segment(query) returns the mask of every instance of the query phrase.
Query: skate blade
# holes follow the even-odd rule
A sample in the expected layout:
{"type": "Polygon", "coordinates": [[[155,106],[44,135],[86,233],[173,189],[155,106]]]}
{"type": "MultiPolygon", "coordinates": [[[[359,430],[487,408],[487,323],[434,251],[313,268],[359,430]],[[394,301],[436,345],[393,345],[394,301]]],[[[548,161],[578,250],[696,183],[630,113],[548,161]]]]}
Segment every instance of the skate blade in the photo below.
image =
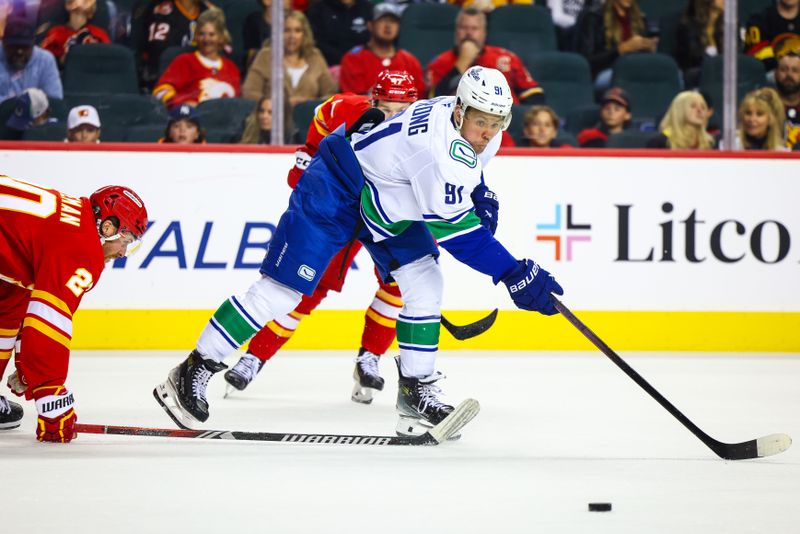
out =
{"type": "Polygon", "coordinates": [[[351,400],[357,403],[364,404],[371,404],[373,400],[374,395],[378,390],[371,388],[363,387],[356,381],[353,388],[351,395],[351,400]]]}
{"type": "Polygon", "coordinates": [[[3,430],[9,430],[17,428],[22,425],[21,424],[21,420],[19,421],[8,423],[4,423],[0,424],[0,431],[3,430]]]}
{"type": "Polygon", "coordinates": [[[226,382],[226,386],[224,396],[223,394],[223,399],[227,399],[228,398],[230,394],[234,393],[239,390],[230,384],[226,382]]]}
{"type": "MultiPolygon", "coordinates": [[[[403,415],[399,415],[399,419],[395,429],[396,435],[404,437],[415,437],[429,432],[436,427],[426,420],[413,416],[403,415]]],[[[461,438],[461,433],[455,433],[444,438],[448,441],[455,441],[461,438]]]]}
{"type": "Polygon", "coordinates": [[[178,427],[182,429],[194,429],[189,426],[199,422],[195,419],[181,409],[177,400],[177,396],[169,381],[156,385],[153,391],[153,395],[158,403],[178,427]]]}

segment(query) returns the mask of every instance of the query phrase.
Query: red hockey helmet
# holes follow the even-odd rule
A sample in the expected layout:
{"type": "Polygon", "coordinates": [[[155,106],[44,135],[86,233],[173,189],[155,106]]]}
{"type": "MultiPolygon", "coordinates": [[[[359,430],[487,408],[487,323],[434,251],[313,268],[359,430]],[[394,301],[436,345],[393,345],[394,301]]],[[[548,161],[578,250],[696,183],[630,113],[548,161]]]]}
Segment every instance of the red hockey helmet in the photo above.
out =
{"type": "Polygon", "coordinates": [[[378,101],[379,100],[397,102],[415,102],[419,97],[414,77],[406,71],[392,70],[384,70],[378,76],[372,92],[372,101],[378,101]]]}
{"type": "Polygon", "coordinates": [[[111,185],[103,187],[97,190],[89,197],[96,219],[101,222],[112,216],[119,220],[119,228],[118,233],[130,232],[137,241],[146,231],[148,220],[147,212],[143,202],[137,194],[127,187],[111,185]]]}

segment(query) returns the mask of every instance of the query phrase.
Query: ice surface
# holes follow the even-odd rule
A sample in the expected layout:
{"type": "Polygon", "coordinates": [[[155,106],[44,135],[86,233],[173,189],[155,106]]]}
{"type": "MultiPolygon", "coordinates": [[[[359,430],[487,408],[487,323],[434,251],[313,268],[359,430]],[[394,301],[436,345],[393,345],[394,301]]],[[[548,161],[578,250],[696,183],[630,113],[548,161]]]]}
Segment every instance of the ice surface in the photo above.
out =
{"type": "MultiPolygon", "coordinates": [[[[438,368],[450,376],[440,384],[453,402],[471,396],[481,401],[482,411],[464,430],[462,440],[435,447],[393,448],[241,442],[91,435],[85,433],[69,446],[38,444],[33,437],[35,407],[26,401],[22,428],[0,433],[0,533],[16,533],[280,533],[610,533],[614,534],[800,532],[800,444],[775,457],[729,463],[721,460],[599,352],[573,353],[450,352],[440,354],[438,368]],[[611,513],[588,512],[588,502],[611,502],[611,513]]],[[[698,426],[720,441],[739,442],[782,431],[800,440],[800,355],[632,354],[621,355],[698,426]]],[[[205,428],[225,430],[391,434],[394,428],[395,367],[388,357],[380,363],[388,386],[369,407],[350,402],[353,353],[286,351],[269,362],[250,389],[223,400],[224,382],[218,374],[210,386],[211,418],[205,428]]],[[[151,396],[151,390],[186,354],[174,352],[77,352],[72,355],[69,385],[75,394],[80,423],[171,427],[171,422],[151,396]]]]}

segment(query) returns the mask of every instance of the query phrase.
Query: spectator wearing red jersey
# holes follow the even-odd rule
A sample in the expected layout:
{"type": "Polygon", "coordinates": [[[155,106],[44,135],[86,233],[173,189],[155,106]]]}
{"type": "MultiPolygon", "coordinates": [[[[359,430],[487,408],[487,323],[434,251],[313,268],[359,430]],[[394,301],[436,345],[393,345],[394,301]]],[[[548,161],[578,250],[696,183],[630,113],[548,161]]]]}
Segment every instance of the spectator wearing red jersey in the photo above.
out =
{"type": "Polygon", "coordinates": [[[539,104],[544,102],[544,92],[525,67],[517,55],[506,49],[486,44],[486,14],[474,8],[466,8],[461,10],[456,20],[455,37],[455,47],[434,58],[428,65],[426,83],[432,96],[453,95],[462,74],[469,68],[476,65],[500,70],[506,78],[513,93],[514,103],[539,104]]]}
{"type": "Polygon", "coordinates": [[[41,43],[42,48],[51,52],[57,60],[59,65],[63,67],[67,55],[72,46],[83,44],[110,43],[110,39],[106,31],[99,27],[89,23],[96,10],[96,0],[65,0],[65,8],[68,14],[68,20],[65,24],[52,27],[47,33],[41,43]]]}
{"type": "Polygon", "coordinates": [[[221,10],[213,8],[200,15],[196,32],[197,51],[178,55],[167,68],[154,89],[153,94],[171,108],[184,104],[195,106],[206,100],[235,97],[240,96],[240,77],[239,70],[233,62],[222,55],[223,47],[232,41],[226,28],[224,15],[221,10]]]}
{"type": "Polygon", "coordinates": [[[621,87],[612,87],[604,93],[601,101],[600,120],[599,124],[591,128],[587,128],[578,133],[577,138],[580,147],[587,148],[606,148],[609,136],[624,131],[632,118],[629,99],[627,94],[621,87]]]}
{"type": "Polygon", "coordinates": [[[340,76],[341,91],[368,95],[379,73],[385,69],[405,71],[412,75],[416,81],[418,94],[423,95],[425,91],[422,69],[419,60],[408,51],[396,47],[395,43],[399,33],[402,9],[397,4],[383,3],[375,6],[372,20],[366,24],[371,37],[367,44],[354,47],[342,58],[340,76]]]}

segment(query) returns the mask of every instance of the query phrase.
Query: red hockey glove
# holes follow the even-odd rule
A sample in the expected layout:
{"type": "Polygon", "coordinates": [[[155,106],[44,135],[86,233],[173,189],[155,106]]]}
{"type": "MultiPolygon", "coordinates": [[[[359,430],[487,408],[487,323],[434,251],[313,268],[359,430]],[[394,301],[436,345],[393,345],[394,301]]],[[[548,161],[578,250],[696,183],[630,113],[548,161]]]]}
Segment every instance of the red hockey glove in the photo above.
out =
{"type": "Polygon", "coordinates": [[[77,418],[73,408],[74,402],[73,395],[63,386],[44,386],[34,390],[33,395],[38,413],[36,433],[37,441],[67,443],[76,437],[76,432],[74,428],[77,418]]]}
{"type": "Polygon", "coordinates": [[[300,178],[309,164],[312,158],[313,157],[307,153],[308,149],[304,146],[298,148],[295,154],[295,164],[289,172],[287,179],[289,186],[293,189],[295,188],[300,178]]]}

